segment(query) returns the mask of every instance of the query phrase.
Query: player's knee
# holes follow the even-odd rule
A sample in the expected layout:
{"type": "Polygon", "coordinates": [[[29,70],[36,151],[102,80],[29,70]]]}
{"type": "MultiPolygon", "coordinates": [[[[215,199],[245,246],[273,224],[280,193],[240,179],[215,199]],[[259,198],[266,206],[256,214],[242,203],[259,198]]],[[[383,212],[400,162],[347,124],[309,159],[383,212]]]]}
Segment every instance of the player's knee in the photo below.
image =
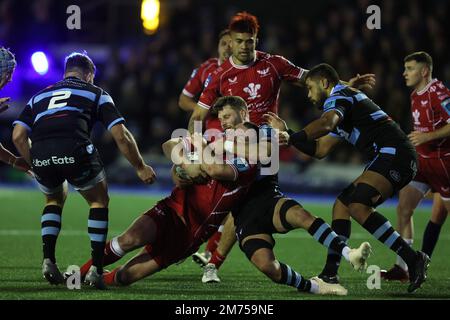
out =
{"type": "Polygon", "coordinates": [[[279,210],[279,216],[281,224],[285,230],[290,230],[294,229],[298,227],[303,227],[303,220],[307,218],[307,215],[304,214],[305,210],[296,201],[291,199],[287,199],[281,206],[279,210]]]}
{"type": "Polygon", "coordinates": [[[348,206],[350,213],[354,218],[366,216],[368,214],[372,211],[372,209],[382,202],[382,197],[378,190],[372,186],[368,184],[364,183],[358,183],[350,197],[348,206]]]}
{"type": "Polygon", "coordinates": [[[123,251],[128,252],[141,246],[141,241],[140,237],[134,235],[129,233],[130,232],[126,232],[118,237],[118,243],[120,247],[123,251]]]}
{"type": "Polygon", "coordinates": [[[397,210],[397,215],[398,219],[409,219],[413,214],[414,208],[408,203],[404,202],[400,202],[397,207],[396,212],[397,210]]]}
{"type": "Polygon", "coordinates": [[[271,243],[265,240],[256,238],[253,238],[246,241],[245,241],[243,245],[239,244],[239,245],[241,249],[245,254],[249,260],[253,262],[253,257],[256,251],[262,248],[266,248],[272,251],[274,244],[271,243]]]}

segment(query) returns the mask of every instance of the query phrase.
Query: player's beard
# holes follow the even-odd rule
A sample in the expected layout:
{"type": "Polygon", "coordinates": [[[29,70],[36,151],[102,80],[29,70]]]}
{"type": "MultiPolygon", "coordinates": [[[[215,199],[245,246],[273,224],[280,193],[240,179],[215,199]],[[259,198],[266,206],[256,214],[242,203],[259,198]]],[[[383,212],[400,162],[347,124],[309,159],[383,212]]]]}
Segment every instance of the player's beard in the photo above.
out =
{"type": "Polygon", "coordinates": [[[324,90],[320,92],[320,96],[319,98],[314,104],[319,110],[323,110],[324,104],[327,98],[328,98],[325,90],[324,90]]]}

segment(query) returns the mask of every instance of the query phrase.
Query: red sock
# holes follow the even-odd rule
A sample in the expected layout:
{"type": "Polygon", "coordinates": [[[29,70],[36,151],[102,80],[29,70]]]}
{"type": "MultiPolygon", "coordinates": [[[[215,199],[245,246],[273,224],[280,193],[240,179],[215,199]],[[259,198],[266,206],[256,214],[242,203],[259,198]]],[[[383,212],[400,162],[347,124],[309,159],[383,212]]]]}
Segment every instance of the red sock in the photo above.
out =
{"type": "Polygon", "coordinates": [[[106,266],[114,263],[122,258],[123,257],[118,255],[112,250],[111,245],[111,241],[108,241],[105,246],[104,256],[103,261],[103,266],[106,266]]]}
{"type": "MultiPolygon", "coordinates": [[[[117,255],[112,251],[111,247],[111,243],[112,242],[108,241],[105,246],[103,262],[103,266],[106,266],[112,264],[120,259],[121,259],[121,257],[117,255]]],[[[81,276],[84,277],[87,273],[92,265],[92,259],[89,259],[80,269],[81,276]]]]}
{"type": "Polygon", "coordinates": [[[80,271],[81,277],[85,277],[87,273],[92,265],[92,259],[89,259],[82,267],[81,265],[80,271]]]}
{"type": "Polygon", "coordinates": [[[223,263],[226,258],[226,256],[221,256],[223,255],[219,254],[217,250],[215,250],[212,255],[210,261],[209,259],[209,263],[211,263],[215,265],[218,270],[223,263]]]}
{"type": "Polygon", "coordinates": [[[217,231],[209,238],[205,251],[206,251],[213,253],[216,249],[220,240],[222,233],[221,231],[217,231]]]}
{"type": "Polygon", "coordinates": [[[117,285],[117,283],[115,281],[115,276],[118,271],[121,268],[119,267],[116,268],[110,272],[105,273],[103,274],[103,278],[105,285],[111,286],[112,285],[117,285]]]}

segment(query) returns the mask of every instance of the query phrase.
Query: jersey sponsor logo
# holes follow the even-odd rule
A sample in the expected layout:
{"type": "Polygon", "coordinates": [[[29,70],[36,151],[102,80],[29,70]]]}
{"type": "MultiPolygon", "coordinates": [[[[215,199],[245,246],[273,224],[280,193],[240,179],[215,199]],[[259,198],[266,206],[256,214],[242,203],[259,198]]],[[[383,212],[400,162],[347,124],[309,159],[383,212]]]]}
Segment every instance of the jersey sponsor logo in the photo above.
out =
{"type": "Polygon", "coordinates": [[[236,84],[237,82],[237,76],[233,77],[235,78],[228,78],[229,83],[232,84],[236,84]]]}
{"type": "Polygon", "coordinates": [[[47,159],[39,160],[41,159],[33,159],[33,166],[36,167],[43,167],[48,166],[52,164],[58,165],[67,164],[72,164],[76,163],[74,157],[63,157],[59,158],[56,156],[52,156],[51,158],[47,159]]]}
{"type": "Polygon", "coordinates": [[[243,91],[249,94],[248,100],[249,99],[251,100],[261,97],[258,93],[258,92],[261,88],[261,86],[260,84],[250,83],[249,84],[247,87],[243,88],[243,91]]]}
{"type": "Polygon", "coordinates": [[[399,172],[395,170],[390,170],[389,173],[390,176],[394,181],[399,182],[400,182],[401,178],[401,176],[399,172]]]}
{"type": "Polygon", "coordinates": [[[420,121],[419,120],[420,116],[420,112],[416,109],[412,114],[414,120],[414,124],[416,125],[420,125],[420,121]]]}
{"type": "Polygon", "coordinates": [[[207,79],[205,80],[204,87],[205,89],[209,84],[211,79],[211,75],[212,74],[208,75],[207,79]]]}
{"type": "Polygon", "coordinates": [[[194,78],[198,71],[198,68],[197,68],[193,70],[190,77],[191,79],[194,78]]]}
{"type": "Polygon", "coordinates": [[[269,70],[270,69],[268,66],[268,68],[260,70],[257,70],[258,75],[259,74],[263,77],[270,75],[269,70]]]}

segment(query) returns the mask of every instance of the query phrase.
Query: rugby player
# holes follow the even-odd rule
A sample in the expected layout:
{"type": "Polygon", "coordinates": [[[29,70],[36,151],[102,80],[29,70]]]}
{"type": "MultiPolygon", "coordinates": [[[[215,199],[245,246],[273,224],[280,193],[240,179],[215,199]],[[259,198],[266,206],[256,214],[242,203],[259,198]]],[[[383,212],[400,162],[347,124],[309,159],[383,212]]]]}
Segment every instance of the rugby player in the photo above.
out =
{"type": "MultiPolygon", "coordinates": [[[[388,220],[374,209],[410,182],[417,172],[417,157],[413,146],[408,138],[393,120],[362,92],[342,84],[335,69],[327,64],[319,64],[310,70],[306,78],[306,85],[308,89],[308,98],[323,111],[322,116],[297,133],[289,132],[285,122],[272,112],[264,116],[274,128],[281,130],[280,137],[281,143],[289,143],[308,155],[318,158],[323,158],[342,141],[348,141],[371,160],[364,172],[339,195],[333,207],[333,230],[342,237],[350,238],[350,216],[386,246],[398,254],[408,264],[410,284],[407,292],[414,292],[426,279],[426,273],[430,260],[426,253],[414,251],[393,228],[388,220]]],[[[327,263],[319,277],[330,283],[338,283],[337,271],[339,266],[340,256],[339,252],[334,252],[334,264],[327,263]]]]}
{"type": "MultiPolygon", "coordinates": [[[[0,90],[6,86],[12,79],[13,74],[17,64],[15,58],[14,54],[9,50],[3,47],[0,47],[0,90]]],[[[21,157],[17,157],[8,150],[0,143],[0,160],[10,165],[14,168],[16,168],[29,174],[31,174],[31,168],[27,162],[21,157]]],[[[8,96],[4,98],[0,98],[0,113],[4,112],[9,107],[7,103],[11,100],[8,96]]]]}
{"type": "MultiPolygon", "coordinates": [[[[214,71],[205,81],[205,87],[194,110],[189,123],[189,130],[193,132],[195,121],[203,121],[216,99],[221,96],[238,96],[244,99],[247,103],[251,122],[260,125],[264,122],[263,114],[270,111],[277,114],[281,82],[287,82],[304,87],[304,80],[308,71],[295,65],[284,57],[256,50],[258,39],[259,24],[256,17],[246,12],[241,12],[232,17],[229,26],[232,42],[232,55],[214,71]]],[[[220,281],[217,274],[217,270],[225,260],[226,256],[236,241],[231,218],[226,224],[222,233],[223,240],[219,241],[219,247],[224,251],[213,253],[209,262],[205,267],[202,282],[216,282],[220,281]]],[[[258,188],[267,192],[274,191],[273,196],[277,198],[279,188],[277,175],[261,177],[258,188]]],[[[371,73],[353,78],[349,81],[352,86],[369,87],[373,85],[375,80],[371,73]]]]}
{"type": "MultiPolygon", "coordinates": [[[[421,250],[431,257],[439,236],[440,231],[450,209],[450,99],[450,91],[441,81],[432,78],[433,62],[432,58],[427,52],[416,52],[405,57],[404,62],[405,70],[403,74],[407,86],[414,89],[411,95],[411,109],[414,130],[408,135],[418,154],[418,173],[411,182],[400,191],[397,209],[397,229],[406,242],[412,245],[414,236],[412,216],[414,211],[426,193],[430,190],[435,193],[431,217],[424,232],[423,241],[421,250]]],[[[404,282],[408,280],[408,267],[401,257],[397,256],[396,264],[388,271],[382,270],[381,275],[385,280],[396,280],[404,282]]]]}
{"type": "Polygon", "coordinates": [[[124,119],[116,108],[112,99],[108,93],[93,84],[96,67],[87,54],[74,52],[65,58],[64,79],[39,92],[31,98],[18,118],[14,123],[13,140],[20,154],[31,164],[39,187],[45,196],[45,206],[42,213],[41,230],[43,245],[43,258],[42,274],[52,284],[59,284],[65,281],[56,263],[55,248],[61,225],[61,217],[68,190],[67,181],[83,196],[90,207],[88,225],[88,231],[91,242],[93,264],[86,277],[86,282],[100,289],[104,288],[101,275],[103,271],[102,260],[108,228],[108,206],[109,200],[105,172],[97,150],[90,140],[90,132],[95,122],[100,121],[111,133],[121,152],[135,169],[138,176],[144,183],[152,183],[156,177],[153,169],[144,162],[133,136],[124,125],[124,119]],[[28,141],[30,137],[32,144],[31,149],[28,141]]]}

